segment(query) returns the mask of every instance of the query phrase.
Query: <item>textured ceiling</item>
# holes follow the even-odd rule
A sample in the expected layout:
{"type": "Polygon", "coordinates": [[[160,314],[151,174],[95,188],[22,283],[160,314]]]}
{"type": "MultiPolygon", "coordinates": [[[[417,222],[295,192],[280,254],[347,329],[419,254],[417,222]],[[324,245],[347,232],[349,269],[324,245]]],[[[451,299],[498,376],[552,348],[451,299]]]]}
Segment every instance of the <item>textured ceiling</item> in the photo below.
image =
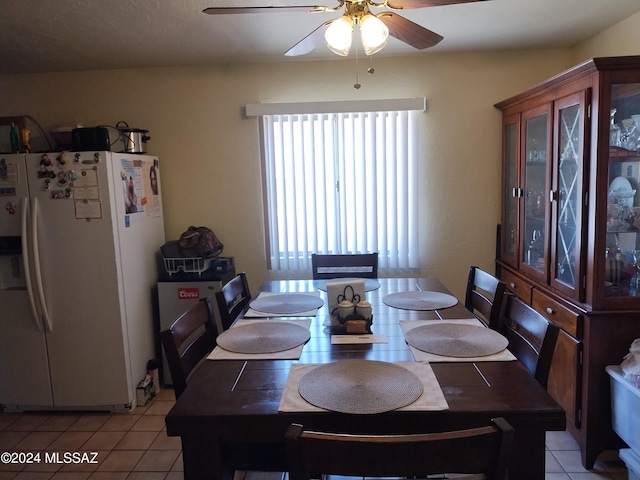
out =
{"type": "MultiPolygon", "coordinates": [[[[335,13],[277,13],[211,16],[201,13],[208,6],[255,6],[272,4],[266,0],[0,0],[0,73],[24,73],[260,61],[298,61],[336,57],[324,45],[304,57],[284,57],[283,53],[325,21],[337,17],[335,13]]],[[[424,55],[433,52],[488,49],[548,48],[573,46],[640,10],[640,0],[492,0],[483,2],[401,11],[403,16],[444,36],[444,40],[437,46],[420,52],[393,38],[379,55],[424,55]]],[[[278,5],[314,4],[313,0],[282,0],[271,3],[278,5]]],[[[333,6],[336,0],[318,3],[333,6]]]]}

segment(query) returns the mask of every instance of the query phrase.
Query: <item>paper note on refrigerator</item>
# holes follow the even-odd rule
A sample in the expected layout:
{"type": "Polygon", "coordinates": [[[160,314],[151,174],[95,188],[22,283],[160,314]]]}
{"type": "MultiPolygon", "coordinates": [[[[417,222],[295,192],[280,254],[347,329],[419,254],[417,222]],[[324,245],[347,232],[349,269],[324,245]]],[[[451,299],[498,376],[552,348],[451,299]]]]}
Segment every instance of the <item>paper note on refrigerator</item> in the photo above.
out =
{"type": "Polygon", "coordinates": [[[81,201],[75,201],[75,215],[77,219],[102,219],[102,203],[99,201],[87,201],[83,200],[81,201]]]}

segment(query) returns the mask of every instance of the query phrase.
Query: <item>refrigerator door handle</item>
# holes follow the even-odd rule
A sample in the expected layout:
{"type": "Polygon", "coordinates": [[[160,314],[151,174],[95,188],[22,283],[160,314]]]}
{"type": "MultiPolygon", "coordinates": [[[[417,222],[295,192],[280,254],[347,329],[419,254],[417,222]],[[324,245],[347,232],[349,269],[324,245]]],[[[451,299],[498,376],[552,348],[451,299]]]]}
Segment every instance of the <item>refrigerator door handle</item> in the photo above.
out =
{"type": "Polygon", "coordinates": [[[40,305],[45,322],[46,327],[49,332],[53,329],[52,323],[50,317],[46,303],[46,299],[44,293],[43,282],[40,263],[38,237],[38,198],[34,196],[33,201],[32,226],[31,232],[32,231],[33,260],[36,279],[37,289],[40,305]]]}
{"type": "Polygon", "coordinates": [[[28,243],[28,228],[27,230],[29,211],[29,202],[27,197],[24,197],[22,201],[21,232],[22,233],[21,240],[22,248],[23,266],[27,291],[33,319],[35,326],[38,331],[43,331],[39,316],[38,310],[36,305],[31,277],[30,261],[28,243]]]}

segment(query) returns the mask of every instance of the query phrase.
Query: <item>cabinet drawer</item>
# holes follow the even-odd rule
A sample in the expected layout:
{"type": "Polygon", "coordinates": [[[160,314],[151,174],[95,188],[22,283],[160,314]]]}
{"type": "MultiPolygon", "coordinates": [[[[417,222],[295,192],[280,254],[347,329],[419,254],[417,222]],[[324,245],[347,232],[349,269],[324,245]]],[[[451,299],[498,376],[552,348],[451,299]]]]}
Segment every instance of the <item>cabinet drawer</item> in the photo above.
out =
{"type": "Polygon", "coordinates": [[[558,325],[566,332],[570,335],[576,338],[581,338],[582,334],[582,328],[581,315],[574,312],[552,298],[534,289],[532,293],[532,307],[539,312],[558,325]]]}
{"type": "Polygon", "coordinates": [[[500,273],[501,280],[505,283],[508,290],[515,294],[527,304],[531,306],[533,286],[504,268],[500,273]]]}

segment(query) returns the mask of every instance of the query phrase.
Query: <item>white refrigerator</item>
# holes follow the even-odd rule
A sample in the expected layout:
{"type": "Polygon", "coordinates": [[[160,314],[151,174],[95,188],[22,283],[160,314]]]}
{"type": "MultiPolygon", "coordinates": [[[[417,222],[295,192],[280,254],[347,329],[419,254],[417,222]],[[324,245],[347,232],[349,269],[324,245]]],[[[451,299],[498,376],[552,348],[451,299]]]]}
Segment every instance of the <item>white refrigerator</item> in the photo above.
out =
{"type": "Polygon", "coordinates": [[[155,358],[153,291],[156,281],[156,253],[165,242],[158,159],[153,156],[107,152],[64,153],[0,155],[0,291],[0,402],[8,411],[33,410],[96,410],[125,411],[135,407],[136,386],[146,373],[147,360],[155,358]]]}

